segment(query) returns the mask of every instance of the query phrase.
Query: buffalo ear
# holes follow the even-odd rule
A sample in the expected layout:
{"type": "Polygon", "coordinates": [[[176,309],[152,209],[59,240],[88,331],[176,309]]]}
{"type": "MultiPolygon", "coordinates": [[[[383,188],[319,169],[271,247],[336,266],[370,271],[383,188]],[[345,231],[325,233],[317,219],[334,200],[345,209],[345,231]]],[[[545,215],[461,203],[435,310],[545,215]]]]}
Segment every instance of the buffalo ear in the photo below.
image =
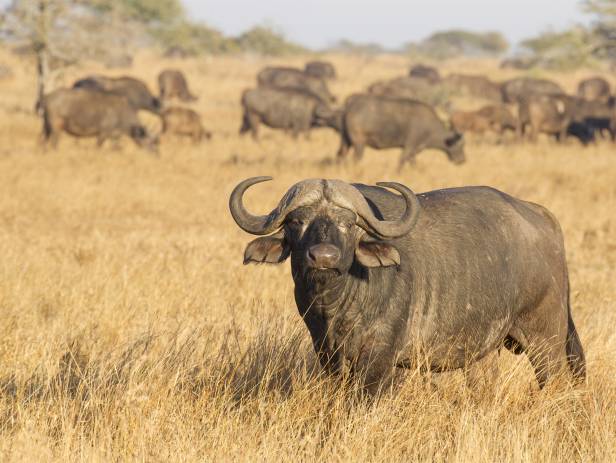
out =
{"type": "Polygon", "coordinates": [[[400,255],[397,249],[392,245],[384,242],[374,241],[360,241],[355,251],[355,256],[359,263],[366,267],[384,267],[396,265],[400,265],[400,255]]]}
{"type": "Polygon", "coordinates": [[[278,233],[274,235],[258,238],[250,242],[247,246],[244,253],[244,265],[251,263],[270,263],[275,264],[284,262],[288,257],[290,253],[290,248],[284,238],[283,233],[278,233]]]}

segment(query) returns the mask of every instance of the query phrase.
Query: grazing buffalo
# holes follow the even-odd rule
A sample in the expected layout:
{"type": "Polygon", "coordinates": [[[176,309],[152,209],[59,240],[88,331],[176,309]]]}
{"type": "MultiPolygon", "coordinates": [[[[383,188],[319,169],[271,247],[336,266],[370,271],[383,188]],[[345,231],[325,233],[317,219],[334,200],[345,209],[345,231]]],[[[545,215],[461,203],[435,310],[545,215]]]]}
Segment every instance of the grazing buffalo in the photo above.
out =
{"type": "Polygon", "coordinates": [[[447,129],[432,107],[417,101],[389,98],[378,96],[357,94],[347,99],[342,117],[341,132],[341,143],[338,153],[339,160],[345,158],[350,147],[353,147],[356,160],[361,159],[365,146],[380,149],[398,147],[403,148],[399,163],[400,170],[405,162],[414,163],[416,155],[422,150],[432,148],[444,151],[452,162],[459,164],[465,161],[462,136],[457,132],[447,129]]]}
{"type": "Polygon", "coordinates": [[[531,141],[536,141],[538,134],[543,133],[553,136],[559,141],[563,141],[567,135],[571,135],[579,139],[582,144],[586,145],[595,139],[593,129],[583,122],[574,120],[571,107],[571,99],[565,95],[531,95],[530,97],[520,98],[518,109],[518,135],[523,138],[529,128],[528,135],[531,141]]]}
{"type": "Polygon", "coordinates": [[[302,70],[286,67],[265,67],[257,76],[258,86],[263,87],[282,88],[295,90],[299,90],[311,93],[325,103],[332,103],[336,101],[335,97],[332,95],[323,79],[305,74],[302,70]]]}
{"type": "Polygon", "coordinates": [[[46,144],[51,143],[52,147],[56,147],[60,133],[63,131],[75,137],[96,137],[99,148],[108,139],[116,140],[121,136],[125,135],[131,137],[138,146],[146,148],[151,151],[157,151],[158,140],[148,134],[138,118],[136,109],[131,105],[125,97],[109,93],[81,88],[75,89],[59,89],[45,96],[42,104],[43,116],[43,138],[46,144]]]}
{"type": "Polygon", "coordinates": [[[434,67],[421,64],[418,64],[411,67],[409,71],[409,77],[424,79],[431,83],[436,83],[440,81],[441,77],[439,71],[434,67]]]}
{"type": "Polygon", "coordinates": [[[597,100],[591,101],[578,97],[569,97],[569,112],[573,121],[587,125],[595,131],[601,134],[608,132],[613,142],[616,137],[616,101],[612,96],[606,101],[597,100]]]}
{"type": "Polygon", "coordinates": [[[462,94],[493,101],[501,101],[501,94],[500,85],[481,75],[455,74],[451,74],[444,78],[442,82],[452,90],[462,94]]]}
{"type": "Polygon", "coordinates": [[[436,83],[431,83],[427,80],[423,78],[413,77],[401,77],[374,83],[367,89],[369,93],[386,97],[416,100],[434,106],[447,106],[449,103],[449,95],[445,87],[436,83]]]}
{"type": "Polygon", "coordinates": [[[537,64],[537,60],[533,58],[507,58],[502,60],[499,66],[502,69],[508,69],[527,70],[531,68],[537,64]]]}
{"type": "Polygon", "coordinates": [[[240,135],[250,131],[255,140],[258,136],[258,127],[262,123],[272,128],[290,131],[295,138],[301,133],[307,133],[311,128],[327,126],[335,128],[333,114],[329,107],[312,94],[308,92],[288,89],[258,88],[245,91],[242,96],[243,115],[240,135]],[[321,116],[325,116],[332,119],[325,119],[321,116]]]}
{"type": "Polygon", "coordinates": [[[145,83],[137,79],[130,77],[110,77],[95,75],[78,80],[73,84],[73,88],[78,88],[96,90],[102,91],[126,97],[131,105],[136,109],[149,111],[158,114],[161,108],[160,100],[152,95],[145,83]]]}
{"type": "Polygon", "coordinates": [[[517,121],[506,106],[501,104],[495,104],[491,105],[487,105],[475,111],[460,111],[454,112],[451,116],[451,123],[454,128],[461,132],[468,132],[482,133],[488,131],[493,131],[501,135],[507,130],[515,131],[517,128],[517,121]]]}
{"type": "Polygon", "coordinates": [[[487,117],[480,114],[476,111],[456,111],[451,114],[450,121],[453,128],[460,133],[471,132],[481,134],[491,129],[491,124],[487,117]]]}
{"type": "Polygon", "coordinates": [[[578,97],[588,101],[608,102],[611,94],[609,82],[603,78],[599,77],[593,77],[581,81],[578,86],[577,93],[578,97]]]}
{"type": "Polygon", "coordinates": [[[534,95],[564,94],[563,90],[559,85],[552,81],[545,79],[541,79],[526,77],[519,77],[503,82],[501,85],[501,93],[503,102],[508,103],[518,103],[519,99],[534,95]]]}
{"type": "Polygon", "coordinates": [[[194,143],[198,143],[204,140],[211,138],[211,133],[203,128],[200,115],[191,109],[178,107],[171,107],[162,111],[162,134],[171,134],[190,137],[194,143]]]}
{"type": "Polygon", "coordinates": [[[335,68],[332,63],[325,61],[311,61],[305,64],[304,73],[310,76],[323,79],[335,79],[337,75],[335,68]]]}
{"type": "Polygon", "coordinates": [[[477,111],[478,114],[488,119],[490,122],[491,129],[501,134],[507,130],[516,131],[517,127],[517,120],[506,106],[502,104],[493,104],[484,106],[477,111]]]}
{"type": "Polygon", "coordinates": [[[320,179],[304,180],[291,187],[273,211],[266,215],[253,215],[244,208],[242,197],[249,186],[272,179],[268,176],[245,179],[230,193],[230,212],[238,226],[250,234],[263,235],[246,245],[244,263],[282,263],[290,256],[296,304],[312,338],[314,348],[325,371],[354,378],[371,393],[389,385],[396,367],[417,368],[439,372],[464,368],[504,346],[516,354],[526,353],[534,369],[540,387],[567,365],[577,380],[585,378],[584,352],[571,315],[569,280],[562,233],[557,219],[544,207],[512,197],[490,187],[447,188],[417,195],[399,183],[379,183],[378,187],[320,179]],[[386,190],[395,189],[401,196],[386,190]]]}
{"type": "Polygon", "coordinates": [[[158,76],[158,82],[160,94],[160,100],[164,101],[177,98],[185,102],[191,102],[198,99],[189,91],[187,82],[185,76],[181,71],[174,69],[168,69],[162,71],[158,76]]]}

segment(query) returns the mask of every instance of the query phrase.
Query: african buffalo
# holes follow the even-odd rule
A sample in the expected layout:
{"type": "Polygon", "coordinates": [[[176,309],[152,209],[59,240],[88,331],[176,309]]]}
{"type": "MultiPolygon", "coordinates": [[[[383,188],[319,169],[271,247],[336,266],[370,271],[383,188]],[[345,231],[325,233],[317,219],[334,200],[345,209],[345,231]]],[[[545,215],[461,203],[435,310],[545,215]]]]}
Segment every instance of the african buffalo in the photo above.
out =
{"type": "Polygon", "coordinates": [[[451,114],[451,123],[454,128],[461,132],[470,131],[468,132],[482,133],[488,131],[493,131],[503,135],[505,130],[510,130],[515,131],[517,127],[517,121],[505,105],[487,105],[475,111],[458,111],[451,114]]]}
{"type": "Polygon", "coordinates": [[[310,76],[323,79],[335,79],[337,74],[335,68],[332,63],[325,61],[310,61],[305,64],[304,73],[310,76]]]}
{"type": "Polygon", "coordinates": [[[503,102],[508,103],[518,103],[519,99],[525,97],[532,95],[537,95],[564,94],[563,90],[559,85],[552,81],[546,79],[542,79],[526,77],[520,77],[511,79],[502,83],[500,87],[503,102]]]}
{"type": "Polygon", "coordinates": [[[157,151],[158,140],[147,133],[147,131],[138,118],[136,109],[122,96],[90,89],[78,88],[76,89],[59,89],[45,96],[42,103],[43,117],[43,139],[46,143],[51,143],[52,147],[56,147],[60,133],[63,131],[75,137],[96,137],[98,146],[102,146],[107,139],[117,140],[122,135],[130,136],[138,146],[146,148],[151,151],[157,151]]]}
{"type": "Polygon", "coordinates": [[[160,100],[153,96],[145,84],[140,80],[130,77],[109,77],[96,75],[77,80],[73,85],[73,88],[79,88],[103,91],[126,97],[132,106],[136,109],[149,111],[157,114],[161,108],[160,100]]]}
{"type": "Polygon", "coordinates": [[[568,109],[572,120],[576,122],[585,124],[601,134],[608,131],[613,142],[616,137],[616,102],[614,98],[610,97],[605,101],[598,100],[590,101],[586,99],[578,97],[569,97],[568,105],[568,109]]]}
{"type": "Polygon", "coordinates": [[[476,111],[456,111],[451,114],[450,121],[453,128],[457,131],[462,133],[467,132],[471,132],[481,134],[491,129],[490,120],[476,111]]]}
{"type": "Polygon", "coordinates": [[[185,102],[189,102],[196,101],[198,98],[191,94],[188,88],[188,84],[184,75],[181,71],[174,69],[168,69],[160,72],[158,76],[158,81],[160,96],[160,100],[163,101],[177,98],[185,102]]]}
{"type": "Polygon", "coordinates": [[[434,67],[421,64],[418,64],[411,67],[409,71],[409,77],[419,78],[424,79],[430,83],[438,83],[441,79],[439,71],[434,67]]]}
{"type": "Polygon", "coordinates": [[[462,135],[452,130],[447,129],[432,107],[418,101],[390,98],[373,95],[356,94],[347,99],[342,116],[341,133],[341,143],[338,153],[339,160],[345,158],[350,147],[353,147],[356,160],[361,159],[365,146],[380,149],[398,147],[403,148],[399,163],[400,170],[405,162],[414,163],[416,155],[422,150],[432,148],[444,151],[452,162],[459,164],[465,161],[462,135]]]}
{"type": "Polygon", "coordinates": [[[379,187],[320,179],[304,180],[291,187],[274,210],[265,216],[253,215],[245,209],[242,198],[247,188],[272,177],[255,177],[240,182],[231,194],[229,204],[232,217],[245,232],[262,236],[246,245],[244,263],[281,263],[291,256],[291,272],[295,285],[295,300],[323,368],[333,374],[355,378],[371,393],[389,385],[396,366],[441,372],[466,367],[504,346],[517,354],[526,353],[541,387],[567,364],[576,379],[585,378],[585,356],[571,315],[569,280],[562,233],[557,219],[544,207],[515,198],[490,187],[468,187],[437,190],[417,195],[400,183],[378,183],[379,187]],[[392,194],[389,187],[402,195],[392,194]]]}
{"type": "Polygon", "coordinates": [[[461,94],[483,99],[495,101],[500,101],[501,99],[500,85],[494,82],[482,75],[460,74],[451,74],[443,79],[443,84],[447,86],[450,90],[455,91],[461,94]]]}
{"type": "Polygon", "coordinates": [[[321,78],[311,76],[298,69],[286,67],[266,67],[257,75],[257,79],[259,87],[282,88],[310,92],[325,103],[334,103],[336,99],[329,90],[325,81],[321,78]]]}
{"type": "Polygon", "coordinates": [[[211,133],[203,128],[199,114],[192,110],[187,108],[175,107],[171,107],[162,111],[161,115],[162,119],[162,134],[171,134],[190,137],[194,143],[198,143],[205,139],[211,139],[211,133]]]}
{"type": "Polygon", "coordinates": [[[588,101],[592,101],[607,102],[610,97],[610,85],[608,81],[600,77],[593,77],[581,81],[578,86],[577,92],[577,96],[588,101]]]}
{"type": "Polygon", "coordinates": [[[585,145],[595,140],[594,131],[585,122],[574,120],[572,111],[571,98],[565,95],[532,95],[519,98],[518,113],[518,135],[522,138],[529,128],[528,135],[531,141],[536,141],[538,134],[543,133],[553,136],[559,141],[563,141],[567,135],[571,135],[579,139],[581,143],[585,145]]]}
{"type": "Polygon", "coordinates": [[[399,98],[415,100],[434,106],[447,106],[449,103],[449,95],[447,89],[438,83],[430,83],[427,79],[416,77],[399,77],[389,80],[375,82],[369,86],[368,91],[371,94],[394,98],[399,98]]]}
{"type": "Polygon", "coordinates": [[[309,92],[287,89],[259,88],[247,90],[243,93],[241,102],[243,107],[243,114],[240,135],[250,131],[255,140],[258,135],[258,128],[261,122],[271,128],[291,131],[293,137],[297,137],[300,133],[307,133],[311,128],[327,126],[334,128],[333,113],[329,107],[309,92]],[[325,115],[333,119],[325,119],[320,115],[325,115]]]}

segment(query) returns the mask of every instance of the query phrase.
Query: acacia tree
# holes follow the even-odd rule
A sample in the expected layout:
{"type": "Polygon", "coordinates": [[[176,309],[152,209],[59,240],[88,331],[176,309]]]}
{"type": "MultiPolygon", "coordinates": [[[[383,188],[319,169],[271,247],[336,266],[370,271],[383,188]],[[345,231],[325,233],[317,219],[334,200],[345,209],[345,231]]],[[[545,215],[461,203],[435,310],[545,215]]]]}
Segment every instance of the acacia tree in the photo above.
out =
{"type": "Polygon", "coordinates": [[[593,54],[601,58],[607,58],[611,60],[616,60],[616,0],[586,0],[582,2],[582,6],[585,11],[594,15],[596,19],[593,25],[592,31],[594,38],[593,54]]]}

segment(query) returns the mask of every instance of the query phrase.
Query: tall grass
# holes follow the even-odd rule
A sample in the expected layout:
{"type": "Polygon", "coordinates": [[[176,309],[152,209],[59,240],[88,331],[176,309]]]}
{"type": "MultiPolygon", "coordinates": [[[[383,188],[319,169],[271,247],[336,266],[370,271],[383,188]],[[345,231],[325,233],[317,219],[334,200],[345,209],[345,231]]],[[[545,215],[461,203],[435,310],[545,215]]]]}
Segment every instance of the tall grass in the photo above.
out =
{"type": "MultiPolygon", "coordinates": [[[[32,66],[0,53],[0,60],[9,64],[16,77],[0,82],[0,312],[0,457],[2,461],[315,461],[616,461],[616,271],[616,152],[608,141],[584,149],[573,141],[561,146],[544,138],[536,145],[471,138],[467,144],[468,163],[454,167],[438,152],[421,153],[416,167],[396,173],[397,151],[368,151],[360,164],[337,165],[329,162],[337,148],[337,137],[327,130],[315,131],[309,140],[294,140],[265,129],[260,143],[237,137],[240,120],[239,96],[263,65],[280,61],[221,58],[172,62],[146,55],[138,56],[132,72],[153,86],[158,70],[171,65],[182,68],[199,99],[195,106],[215,138],[197,147],[174,139],[162,145],[160,160],[124,141],[122,150],[94,149],[94,141],[63,138],[58,151],[43,153],[38,145],[39,121],[30,113],[35,91],[32,66]],[[498,372],[486,363],[483,383],[468,389],[460,372],[428,376],[415,371],[403,372],[398,389],[371,402],[319,372],[307,332],[294,305],[289,267],[242,267],[243,246],[251,239],[237,228],[227,212],[228,193],[240,179],[262,174],[274,175],[275,181],[248,192],[246,205],[255,211],[269,211],[292,182],[309,177],[327,177],[372,183],[382,180],[398,180],[419,191],[447,186],[489,184],[521,198],[545,204],[560,219],[565,234],[572,286],[573,315],[588,357],[588,383],[574,388],[559,380],[539,392],[526,358],[503,352],[495,360],[498,372]]],[[[398,57],[349,58],[331,55],[341,77],[332,88],[341,97],[366,87],[371,81],[405,74],[408,63],[398,57]]],[[[498,80],[509,75],[490,62],[451,61],[443,71],[484,72],[498,80]]],[[[101,70],[94,64],[70,71],[60,79],[67,83],[80,74],[101,70]]],[[[551,76],[571,90],[581,74],[551,76]]],[[[477,102],[460,100],[454,104],[472,106],[477,102]]],[[[301,58],[291,58],[289,64],[301,65],[301,58]]]]}

